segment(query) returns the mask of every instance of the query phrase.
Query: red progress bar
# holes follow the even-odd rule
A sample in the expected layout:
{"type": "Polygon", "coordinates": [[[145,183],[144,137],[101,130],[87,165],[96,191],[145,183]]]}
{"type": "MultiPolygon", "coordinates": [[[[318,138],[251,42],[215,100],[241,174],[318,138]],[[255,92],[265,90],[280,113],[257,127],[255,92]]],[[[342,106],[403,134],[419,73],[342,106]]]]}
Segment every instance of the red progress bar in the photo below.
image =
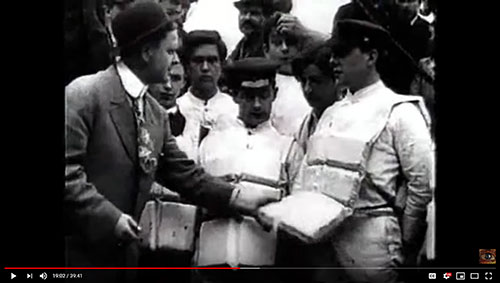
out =
{"type": "Polygon", "coordinates": [[[147,270],[154,270],[177,269],[240,269],[240,267],[6,267],[4,269],[9,270],[13,270],[36,269],[41,269],[45,270],[56,269],[79,270],[95,270],[124,269],[147,270]]]}

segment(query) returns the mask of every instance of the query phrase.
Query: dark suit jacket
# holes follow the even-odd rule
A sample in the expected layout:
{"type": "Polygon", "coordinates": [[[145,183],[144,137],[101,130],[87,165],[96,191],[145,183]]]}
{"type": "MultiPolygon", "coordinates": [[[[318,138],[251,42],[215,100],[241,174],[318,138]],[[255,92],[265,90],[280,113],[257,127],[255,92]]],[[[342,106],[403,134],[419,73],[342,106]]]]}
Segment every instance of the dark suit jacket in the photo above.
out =
{"type": "Polygon", "coordinates": [[[149,192],[155,176],[158,183],[177,192],[196,203],[214,210],[223,210],[227,208],[233,187],[208,175],[183,153],[178,148],[169,128],[168,115],[154,98],[147,93],[145,100],[145,110],[146,124],[154,144],[153,154],[158,160],[157,174],[147,175],[140,170],[138,164],[136,126],[132,110],[115,68],[111,66],[104,71],[76,79],[66,87],[66,184],[64,192],[64,210],[72,233],[68,240],[69,265],[85,266],[134,265],[137,257],[128,255],[124,248],[117,247],[118,240],[114,236],[114,227],[122,212],[132,215],[137,220],[146,201],[150,198],[149,192]]]}

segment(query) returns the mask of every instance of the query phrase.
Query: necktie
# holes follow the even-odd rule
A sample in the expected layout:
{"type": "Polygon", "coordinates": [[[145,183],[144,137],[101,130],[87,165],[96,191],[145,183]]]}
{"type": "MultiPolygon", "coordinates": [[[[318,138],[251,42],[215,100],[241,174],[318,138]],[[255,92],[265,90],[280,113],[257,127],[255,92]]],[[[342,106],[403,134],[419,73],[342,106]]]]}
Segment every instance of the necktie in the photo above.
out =
{"type": "Polygon", "coordinates": [[[149,133],[145,125],[146,124],[144,112],[144,107],[140,107],[139,103],[142,98],[140,97],[138,98],[134,98],[132,99],[134,111],[137,127],[137,138],[138,150],[139,164],[141,169],[147,174],[151,174],[154,170],[157,165],[157,159],[153,157],[153,152],[154,146],[149,133]]]}

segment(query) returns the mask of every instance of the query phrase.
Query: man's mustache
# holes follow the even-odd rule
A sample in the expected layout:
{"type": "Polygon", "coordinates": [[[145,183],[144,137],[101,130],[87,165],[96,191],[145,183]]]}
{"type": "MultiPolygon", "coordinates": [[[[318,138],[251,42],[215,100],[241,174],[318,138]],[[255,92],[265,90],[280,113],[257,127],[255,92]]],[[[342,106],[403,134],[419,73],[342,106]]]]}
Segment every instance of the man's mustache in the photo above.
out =
{"type": "Polygon", "coordinates": [[[256,23],[252,22],[254,21],[249,20],[245,20],[242,24],[242,26],[246,26],[244,25],[251,27],[251,28],[255,28],[257,26],[256,23]]]}

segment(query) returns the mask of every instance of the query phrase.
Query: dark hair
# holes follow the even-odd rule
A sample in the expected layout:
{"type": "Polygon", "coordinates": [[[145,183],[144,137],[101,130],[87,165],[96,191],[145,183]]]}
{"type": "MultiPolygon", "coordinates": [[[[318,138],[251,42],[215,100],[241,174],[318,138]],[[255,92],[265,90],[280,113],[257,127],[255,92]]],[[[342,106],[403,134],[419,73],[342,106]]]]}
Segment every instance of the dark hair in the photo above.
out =
{"type": "Polygon", "coordinates": [[[293,5],[292,0],[273,0],[273,5],[274,11],[276,11],[286,13],[290,13],[291,9],[292,11],[293,5]]]}
{"type": "Polygon", "coordinates": [[[204,44],[211,44],[216,45],[219,55],[221,62],[224,62],[227,55],[227,48],[224,42],[217,31],[211,30],[196,30],[188,33],[184,39],[183,44],[182,50],[179,51],[181,61],[185,64],[189,62],[192,55],[196,49],[200,46],[204,44]]]}
{"type": "Polygon", "coordinates": [[[182,1],[180,0],[162,0],[158,1],[161,3],[162,2],[169,1],[171,4],[176,5],[181,5],[182,3],[182,1]]]}
{"type": "Polygon", "coordinates": [[[333,67],[330,60],[332,53],[331,47],[324,43],[322,43],[313,46],[304,51],[291,62],[293,75],[297,78],[301,77],[304,71],[309,65],[313,65],[317,66],[320,71],[326,76],[333,77],[333,67]]]}
{"type": "Polygon", "coordinates": [[[142,49],[145,44],[151,44],[157,47],[161,41],[166,38],[168,33],[177,29],[177,25],[174,21],[169,21],[164,24],[164,26],[152,33],[137,41],[133,45],[125,46],[120,48],[120,57],[126,58],[138,55],[142,49]]]}

